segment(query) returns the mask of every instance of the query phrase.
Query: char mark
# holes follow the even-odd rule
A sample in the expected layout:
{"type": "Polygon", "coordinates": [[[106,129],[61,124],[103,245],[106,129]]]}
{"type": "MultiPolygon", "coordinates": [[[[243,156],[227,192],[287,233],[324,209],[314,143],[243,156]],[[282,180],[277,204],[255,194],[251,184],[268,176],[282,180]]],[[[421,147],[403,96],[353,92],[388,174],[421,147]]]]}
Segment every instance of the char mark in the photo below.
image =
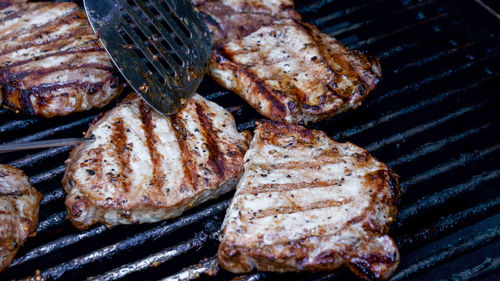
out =
{"type": "Polygon", "coordinates": [[[161,156],[156,147],[159,142],[158,137],[154,133],[153,129],[155,125],[153,124],[152,119],[152,115],[153,113],[150,107],[141,99],[139,106],[140,113],[140,117],[142,121],[142,126],[145,133],[146,143],[153,166],[153,173],[152,177],[151,184],[155,191],[161,189],[164,183],[165,176],[164,171],[162,168],[162,160],[161,156]]]}
{"type": "Polygon", "coordinates": [[[219,178],[222,179],[224,178],[225,164],[225,159],[224,154],[220,150],[218,145],[219,143],[217,132],[215,131],[209,118],[205,113],[205,110],[203,106],[197,102],[195,104],[197,114],[200,122],[201,128],[201,133],[204,137],[207,143],[209,156],[209,164],[216,172],[219,178]]]}
{"type": "Polygon", "coordinates": [[[186,186],[191,186],[195,192],[198,190],[198,182],[196,179],[196,169],[194,161],[192,158],[192,154],[189,149],[187,140],[191,137],[195,137],[190,134],[185,126],[184,121],[181,114],[179,112],[178,114],[171,116],[171,120],[176,139],[180,149],[182,165],[183,172],[185,180],[186,186]]]}
{"type": "Polygon", "coordinates": [[[121,170],[120,174],[116,175],[112,175],[112,181],[117,181],[120,186],[122,191],[126,194],[130,191],[129,188],[131,184],[131,181],[129,177],[132,173],[132,170],[130,166],[130,159],[132,147],[132,143],[127,143],[126,129],[124,125],[124,120],[121,118],[114,122],[112,129],[113,130],[110,141],[113,146],[115,151],[113,155],[116,155],[117,159],[120,164],[121,170]]]}

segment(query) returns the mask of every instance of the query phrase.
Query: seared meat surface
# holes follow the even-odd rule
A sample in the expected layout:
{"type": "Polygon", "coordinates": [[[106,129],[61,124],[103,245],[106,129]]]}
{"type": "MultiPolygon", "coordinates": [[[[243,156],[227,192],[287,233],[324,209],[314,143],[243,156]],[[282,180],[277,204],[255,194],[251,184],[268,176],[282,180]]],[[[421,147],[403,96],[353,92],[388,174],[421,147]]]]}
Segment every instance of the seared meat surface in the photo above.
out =
{"type": "Polygon", "coordinates": [[[294,4],[292,0],[197,0],[193,0],[192,2],[201,14],[210,29],[212,42],[214,46],[218,46],[231,40],[243,37],[257,30],[263,25],[272,23],[275,19],[286,18],[300,19],[300,15],[294,10],[294,4]]]}
{"type": "Polygon", "coordinates": [[[397,212],[397,200],[400,193],[397,176],[385,164],[378,161],[365,150],[350,143],[338,143],[329,138],[324,132],[311,130],[295,125],[288,125],[271,121],[262,121],[257,127],[249,149],[245,155],[245,171],[239,183],[223,223],[218,254],[219,262],[224,269],[236,273],[248,272],[253,270],[282,272],[289,271],[317,271],[332,270],[345,264],[359,276],[366,279],[388,279],[395,270],[399,262],[399,255],[396,243],[386,234],[397,212]]]}
{"type": "Polygon", "coordinates": [[[10,6],[0,11],[0,103],[13,110],[28,114],[49,117],[87,110],[96,107],[103,107],[121,94],[122,88],[113,72],[114,68],[111,60],[94,33],[89,24],[85,14],[75,3],[65,3],[40,2],[10,6]]]}
{"type": "Polygon", "coordinates": [[[239,95],[261,114],[270,119],[293,124],[319,121],[350,109],[358,107],[361,103],[374,88],[381,76],[381,68],[377,59],[371,58],[356,51],[350,51],[334,38],[319,31],[317,27],[300,21],[300,17],[293,9],[293,1],[214,0],[198,3],[198,10],[206,14],[206,22],[209,24],[214,42],[214,50],[211,60],[209,74],[221,85],[239,95]],[[233,4],[234,8],[228,8],[229,2],[233,4]]]}
{"type": "Polygon", "coordinates": [[[42,195],[35,188],[31,186],[26,175],[22,171],[10,166],[0,164],[0,272],[6,269],[10,264],[19,249],[30,235],[34,234],[37,228],[38,221],[39,205],[42,195]]]}
{"type": "Polygon", "coordinates": [[[108,226],[123,224],[155,222],[180,215],[183,211],[234,189],[243,171],[243,157],[248,147],[248,141],[245,134],[238,133],[232,115],[224,109],[198,95],[194,95],[183,110],[170,117],[161,116],[153,110],[140,98],[132,93],[115,108],[108,112],[87,131],[86,137],[95,137],[95,142],[77,146],[71,153],[63,180],[63,186],[67,193],[66,204],[68,211],[68,217],[77,228],[84,229],[95,223],[104,223],[108,226]]]}

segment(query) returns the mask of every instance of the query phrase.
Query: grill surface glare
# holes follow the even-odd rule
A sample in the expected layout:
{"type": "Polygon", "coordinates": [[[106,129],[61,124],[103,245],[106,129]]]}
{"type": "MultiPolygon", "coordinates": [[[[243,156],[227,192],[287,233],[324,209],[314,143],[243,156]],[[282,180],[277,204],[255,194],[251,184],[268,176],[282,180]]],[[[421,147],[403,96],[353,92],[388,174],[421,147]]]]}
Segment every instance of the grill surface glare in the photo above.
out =
{"type": "MultiPolygon", "coordinates": [[[[296,6],[306,22],[314,23],[324,32],[331,34],[351,48],[362,50],[381,59],[383,79],[360,108],[308,127],[324,130],[338,141],[350,141],[365,148],[400,174],[403,193],[399,207],[400,213],[390,232],[401,250],[401,265],[392,280],[498,280],[500,273],[500,177],[499,107],[500,23],[490,12],[473,0],[454,1],[448,0],[396,1],[296,0],[296,6]]],[[[24,169],[36,189],[44,193],[37,236],[29,239],[19,252],[10,268],[0,276],[1,280],[19,279],[34,274],[37,268],[44,279],[71,280],[173,280],[177,277],[195,276],[204,270],[196,264],[200,262],[208,268],[213,264],[218,244],[217,233],[232,195],[227,195],[192,209],[179,218],[159,223],[116,227],[110,230],[100,225],[80,233],[65,220],[64,195],[60,182],[70,147],[45,150],[0,154],[0,162],[24,169]]],[[[80,137],[97,114],[110,109],[112,105],[102,109],[45,120],[16,114],[0,108],[0,142],[21,142],[53,138],[80,137]]],[[[200,93],[228,109],[234,114],[240,130],[253,128],[253,122],[262,118],[239,97],[219,87],[209,79],[205,79],[199,89],[200,93]]],[[[357,278],[347,270],[342,269],[331,273],[257,273],[246,275],[243,280],[352,280],[357,278]]],[[[235,276],[221,270],[214,278],[201,274],[200,280],[228,280],[235,276]]]]}

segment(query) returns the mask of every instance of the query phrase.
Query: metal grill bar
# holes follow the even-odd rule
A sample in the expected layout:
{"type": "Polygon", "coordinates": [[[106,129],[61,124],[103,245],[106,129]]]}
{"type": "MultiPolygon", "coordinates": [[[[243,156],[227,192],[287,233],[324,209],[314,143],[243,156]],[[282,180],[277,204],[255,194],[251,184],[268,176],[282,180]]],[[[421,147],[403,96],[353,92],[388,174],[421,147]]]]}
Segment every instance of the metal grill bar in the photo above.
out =
{"type": "Polygon", "coordinates": [[[64,199],[66,194],[65,193],[62,188],[57,188],[59,189],[52,190],[52,191],[45,194],[40,203],[41,206],[43,206],[58,200],[64,199]]]}
{"type": "Polygon", "coordinates": [[[479,264],[471,269],[467,269],[459,273],[453,275],[449,278],[442,280],[459,281],[465,281],[470,280],[477,277],[489,272],[496,270],[500,268],[500,257],[492,258],[493,257],[488,257],[479,264]]]}
{"type": "Polygon", "coordinates": [[[500,77],[500,74],[493,77],[486,77],[478,81],[463,87],[452,89],[437,95],[413,105],[410,105],[400,110],[396,111],[392,113],[385,113],[377,118],[362,125],[350,127],[350,128],[344,131],[338,133],[333,137],[336,139],[344,139],[353,136],[384,123],[391,121],[396,118],[410,114],[423,109],[430,106],[440,103],[449,98],[469,91],[480,86],[482,84],[495,78],[500,77]]]}
{"type": "Polygon", "coordinates": [[[496,152],[500,149],[500,143],[488,148],[481,151],[477,151],[470,153],[466,153],[462,154],[457,158],[436,166],[422,173],[416,175],[400,184],[404,193],[410,186],[426,181],[437,175],[442,174],[451,170],[457,167],[463,166],[473,161],[476,161],[483,158],[489,154],[496,152]]]}
{"type": "Polygon", "coordinates": [[[401,9],[396,10],[386,13],[381,17],[376,18],[372,18],[359,22],[354,23],[347,21],[328,28],[322,28],[322,31],[335,37],[337,37],[345,32],[350,31],[354,31],[360,28],[374,23],[381,20],[396,16],[405,12],[411,11],[417,8],[424,7],[436,1],[434,0],[429,0],[424,2],[419,2],[413,5],[408,6],[401,9]]]}
{"type": "Polygon", "coordinates": [[[28,167],[30,167],[44,160],[52,158],[60,154],[67,153],[71,150],[72,146],[64,146],[62,147],[52,148],[44,150],[40,152],[33,154],[27,156],[13,161],[8,163],[8,165],[21,169],[28,167]]]}
{"type": "MultiPolygon", "coordinates": [[[[184,269],[176,274],[165,278],[160,281],[169,281],[190,280],[197,279],[201,274],[205,274],[214,271],[218,268],[218,263],[216,257],[211,257],[213,258],[208,258],[203,260],[199,263],[184,269]]],[[[251,281],[249,280],[255,281],[260,279],[245,279],[245,281],[251,281]]]]}
{"type": "Polygon", "coordinates": [[[41,233],[46,231],[46,230],[58,225],[60,225],[66,222],[66,211],[64,211],[53,214],[43,221],[39,222],[37,230],[37,233],[41,233]]]}
{"type": "Polygon", "coordinates": [[[464,107],[451,113],[427,123],[412,128],[401,133],[397,133],[393,135],[374,142],[371,144],[365,147],[367,150],[372,152],[377,150],[389,144],[401,141],[409,137],[425,131],[443,124],[450,120],[452,120],[471,112],[475,111],[489,104],[491,100],[487,99],[473,105],[464,107]]]}
{"type": "Polygon", "coordinates": [[[419,149],[414,151],[411,153],[398,158],[398,159],[388,162],[388,166],[393,167],[413,161],[417,159],[430,153],[438,151],[442,148],[453,143],[463,139],[477,134],[498,124],[498,121],[493,123],[488,123],[481,126],[456,135],[451,136],[444,139],[429,143],[425,144],[424,146],[419,149]]]}
{"type": "Polygon", "coordinates": [[[498,54],[494,54],[491,56],[486,56],[481,58],[447,70],[441,73],[431,75],[412,84],[404,86],[404,87],[388,91],[384,94],[374,99],[367,102],[364,107],[370,108],[378,104],[395,95],[403,93],[407,94],[421,89],[424,86],[431,84],[431,83],[451,76],[469,69],[481,63],[492,60],[498,56],[498,54]]]}
{"type": "Polygon", "coordinates": [[[405,251],[412,248],[415,248],[422,243],[427,242],[436,237],[443,234],[456,229],[460,226],[465,224],[468,221],[475,217],[479,217],[495,210],[497,211],[500,206],[500,195],[499,197],[471,208],[462,211],[445,217],[430,226],[411,234],[405,234],[397,238],[396,242],[401,251],[405,251]]]}
{"type": "Polygon", "coordinates": [[[500,225],[486,230],[482,232],[473,238],[467,239],[463,241],[438,252],[434,255],[428,257],[412,265],[407,268],[401,270],[395,274],[391,280],[395,281],[404,279],[409,277],[426,269],[433,267],[442,263],[450,259],[482,245],[484,245],[500,237],[500,225]]]}
{"type": "Polygon", "coordinates": [[[195,234],[193,238],[172,247],[170,247],[148,257],[135,262],[126,264],[99,276],[87,278],[87,280],[103,281],[120,279],[132,273],[140,271],[152,266],[157,266],[170,260],[175,257],[193,250],[204,245],[210,237],[215,235],[218,231],[211,234],[207,234],[203,231],[202,231],[195,234]]]}
{"type": "Polygon", "coordinates": [[[409,206],[402,208],[398,214],[394,227],[397,229],[403,227],[407,220],[421,214],[422,216],[422,212],[427,212],[432,208],[437,208],[455,198],[466,193],[474,191],[486,183],[492,180],[500,178],[500,170],[493,170],[495,171],[485,172],[475,176],[469,181],[465,183],[459,184],[428,196],[423,197],[413,204],[409,206]]]}
{"type": "Polygon", "coordinates": [[[333,20],[341,18],[349,15],[355,12],[371,7],[375,5],[383,2],[383,0],[379,0],[375,1],[369,1],[371,2],[361,4],[353,7],[347,8],[337,11],[334,12],[326,16],[319,18],[313,20],[314,24],[321,27],[322,25],[323,27],[326,22],[333,20]]]}
{"type": "Polygon", "coordinates": [[[374,43],[382,39],[385,39],[392,36],[399,34],[403,32],[406,32],[416,28],[424,24],[432,23],[433,22],[443,18],[449,15],[446,11],[435,16],[427,18],[410,25],[405,26],[384,34],[372,37],[369,38],[365,40],[359,41],[356,43],[349,46],[352,48],[357,49],[374,43]]]}
{"type": "Polygon", "coordinates": [[[57,167],[41,173],[34,176],[30,177],[30,182],[32,185],[36,185],[46,181],[48,181],[61,176],[64,172],[66,167],[64,166],[66,165],[61,165],[57,167]]]}
{"type": "Polygon", "coordinates": [[[26,128],[32,125],[36,124],[40,122],[40,119],[26,119],[22,120],[16,120],[10,121],[1,125],[0,128],[0,134],[7,133],[14,131],[15,131],[26,128]]]}
{"type": "Polygon", "coordinates": [[[25,137],[23,137],[7,143],[13,143],[28,142],[42,139],[53,135],[56,133],[64,132],[65,131],[74,130],[79,127],[85,127],[85,131],[88,125],[96,116],[95,114],[94,116],[86,117],[77,120],[60,126],[51,128],[25,137]]]}
{"type": "MultiPolygon", "coordinates": [[[[488,39],[492,39],[494,38],[493,34],[489,34],[489,35],[473,41],[467,42],[456,47],[438,52],[432,55],[415,60],[407,63],[399,67],[392,69],[392,73],[396,74],[415,67],[420,67],[425,65],[438,59],[443,58],[450,56],[456,55],[460,51],[465,51],[480,44],[487,42],[488,39]]],[[[486,50],[490,53],[499,49],[500,47],[494,47],[492,51],[486,50]]]]}
{"type": "Polygon", "coordinates": [[[190,216],[185,216],[178,219],[174,222],[170,223],[165,222],[154,228],[136,235],[132,237],[94,251],[83,256],[78,257],[64,263],[55,266],[46,270],[41,273],[42,277],[46,279],[51,278],[55,279],[59,278],[68,271],[74,270],[78,269],[87,264],[107,258],[111,257],[125,250],[142,245],[148,241],[153,241],[165,236],[185,226],[199,221],[204,218],[218,214],[226,210],[230,200],[226,200],[190,216]]]}

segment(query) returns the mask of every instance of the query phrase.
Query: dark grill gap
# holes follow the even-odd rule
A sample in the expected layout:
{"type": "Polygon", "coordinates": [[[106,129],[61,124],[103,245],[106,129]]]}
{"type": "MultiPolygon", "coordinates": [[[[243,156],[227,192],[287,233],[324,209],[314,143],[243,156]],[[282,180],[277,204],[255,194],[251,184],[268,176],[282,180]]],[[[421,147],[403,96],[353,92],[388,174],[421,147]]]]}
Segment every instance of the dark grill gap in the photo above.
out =
{"type": "MultiPolygon", "coordinates": [[[[339,141],[350,141],[365,147],[399,173],[404,194],[400,201],[400,212],[391,232],[401,249],[401,265],[393,280],[441,279],[446,280],[497,279],[500,274],[500,190],[500,171],[496,160],[500,155],[498,138],[500,98],[497,93],[499,86],[499,24],[496,18],[473,0],[461,1],[370,1],[296,0],[297,8],[307,21],[315,24],[352,48],[360,48],[381,58],[384,78],[362,107],[309,127],[324,130],[339,141]]],[[[230,195],[195,208],[180,218],[154,224],[118,227],[108,230],[101,225],[82,232],[76,230],[65,220],[64,195],[60,182],[70,148],[63,147],[44,150],[0,155],[0,161],[24,169],[35,186],[44,193],[37,236],[31,239],[20,250],[12,265],[1,277],[7,280],[23,278],[39,269],[42,278],[62,280],[175,280],[179,278],[193,277],[213,269],[217,244],[216,238],[230,195]]],[[[61,137],[78,137],[99,113],[108,108],[47,120],[18,115],[0,108],[0,142],[16,142],[61,137]]],[[[253,122],[262,118],[240,98],[206,79],[199,90],[201,94],[225,107],[234,114],[240,130],[253,128],[253,122]]],[[[331,280],[351,280],[355,277],[347,270],[341,269],[332,273],[294,274],[255,273],[246,275],[245,280],[331,280]]],[[[203,279],[230,279],[235,276],[222,270],[214,278],[201,275],[203,279]]]]}

